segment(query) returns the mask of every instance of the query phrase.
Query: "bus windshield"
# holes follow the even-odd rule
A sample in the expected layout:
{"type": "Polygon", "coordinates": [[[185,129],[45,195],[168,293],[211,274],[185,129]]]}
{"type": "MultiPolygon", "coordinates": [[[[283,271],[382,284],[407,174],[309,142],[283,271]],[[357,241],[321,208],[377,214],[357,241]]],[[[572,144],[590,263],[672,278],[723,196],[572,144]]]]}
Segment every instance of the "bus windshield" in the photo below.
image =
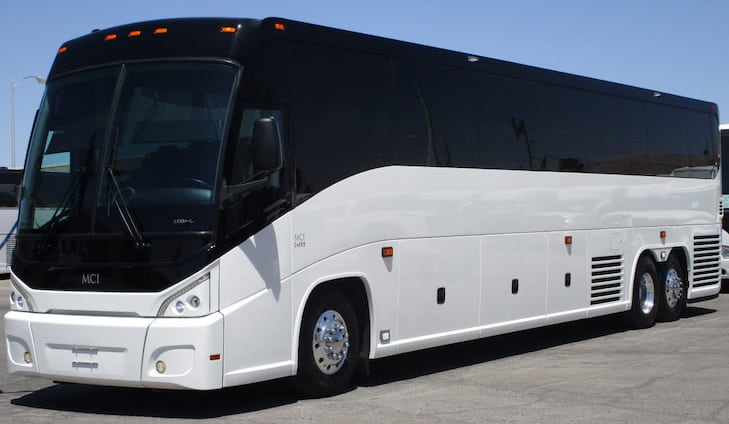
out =
{"type": "Polygon", "coordinates": [[[63,77],[50,82],[41,106],[27,161],[20,215],[20,232],[28,234],[55,235],[123,233],[132,238],[147,233],[211,232],[215,212],[214,199],[219,155],[237,69],[229,65],[205,63],[145,63],[104,68],[63,77]]]}

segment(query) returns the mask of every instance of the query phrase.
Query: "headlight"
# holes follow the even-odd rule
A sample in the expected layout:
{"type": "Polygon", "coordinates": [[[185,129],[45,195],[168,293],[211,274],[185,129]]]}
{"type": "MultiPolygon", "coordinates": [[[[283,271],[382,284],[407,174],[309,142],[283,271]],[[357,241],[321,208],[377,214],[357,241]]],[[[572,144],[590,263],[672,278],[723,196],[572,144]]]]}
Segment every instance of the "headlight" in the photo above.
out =
{"type": "Polygon", "coordinates": [[[18,311],[32,312],[33,310],[31,305],[26,294],[22,290],[17,288],[14,284],[10,283],[10,306],[11,310],[18,311]]]}
{"type": "Polygon", "coordinates": [[[172,294],[161,306],[158,312],[158,317],[198,317],[210,314],[210,273],[205,274],[190,284],[172,294]]]}

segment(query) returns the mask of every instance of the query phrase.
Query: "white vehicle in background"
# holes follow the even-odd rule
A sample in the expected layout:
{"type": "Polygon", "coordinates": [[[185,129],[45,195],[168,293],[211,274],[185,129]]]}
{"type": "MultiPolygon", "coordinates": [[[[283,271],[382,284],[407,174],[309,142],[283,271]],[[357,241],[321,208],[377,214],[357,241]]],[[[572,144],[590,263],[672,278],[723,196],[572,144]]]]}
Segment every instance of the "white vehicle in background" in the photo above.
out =
{"type": "Polygon", "coordinates": [[[722,253],[721,266],[722,286],[725,287],[727,283],[726,284],[726,280],[729,279],[729,234],[726,230],[722,230],[722,253]]]}
{"type": "MultiPolygon", "coordinates": [[[[729,188],[729,159],[723,155],[721,160],[722,184],[722,202],[724,211],[722,226],[722,253],[721,266],[722,292],[727,292],[729,288],[729,234],[727,231],[729,228],[729,216],[727,216],[727,207],[729,207],[729,194],[726,193],[729,188]]],[[[721,145],[722,149],[729,148],[729,124],[720,124],[721,140],[721,145]]]]}
{"type": "Polygon", "coordinates": [[[0,274],[8,274],[10,271],[10,266],[12,254],[15,244],[18,213],[18,197],[19,189],[22,177],[22,169],[0,169],[0,274]]]}

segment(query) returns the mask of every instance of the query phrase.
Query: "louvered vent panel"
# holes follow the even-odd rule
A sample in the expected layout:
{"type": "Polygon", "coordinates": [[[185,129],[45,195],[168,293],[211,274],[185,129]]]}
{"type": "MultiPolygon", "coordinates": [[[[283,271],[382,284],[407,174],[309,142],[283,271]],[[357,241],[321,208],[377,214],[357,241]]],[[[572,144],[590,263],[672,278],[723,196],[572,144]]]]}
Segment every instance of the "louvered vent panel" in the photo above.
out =
{"type": "Polygon", "coordinates": [[[623,259],[621,255],[597,257],[592,258],[591,289],[591,305],[606,303],[621,300],[624,286],[624,280],[623,259]]]}
{"type": "Polygon", "coordinates": [[[5,246],[6,262],[6,264],[8,268],[9,269],[11,262],[12,254],[16,244],[16,238],[15,234],[12,234],[9,238],[5,246]]]}
{"type": "Polygon", "coordinates": [[[694,236],[694,242],[693,265],[693,287],[701,287],[716,284],[720,282],[721,239],[721,235],[709,235],[705,236],[694,236]]]}

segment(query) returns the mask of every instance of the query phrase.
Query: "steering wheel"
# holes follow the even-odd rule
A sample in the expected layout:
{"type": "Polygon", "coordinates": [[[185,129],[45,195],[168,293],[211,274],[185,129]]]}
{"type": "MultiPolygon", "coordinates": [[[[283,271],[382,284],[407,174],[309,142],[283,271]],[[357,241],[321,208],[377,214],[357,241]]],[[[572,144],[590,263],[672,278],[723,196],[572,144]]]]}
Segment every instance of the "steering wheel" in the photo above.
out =
{"type": "Polygon", "coordinates": [[[136,195],[136,191],[133,187],[128,186],[120,188],[119,192],[114,192],[112,196],[112,202],[117,202],[120,197],[126,202],[127,201],[136,195]]]}
{"type": "Polygon", "coordinates": [[[211,186],[206,182],[200,179],[194,178],[188,177],[190,178],[185,178],[178,180],[175,184],[176,187],[194,188],[211,190],[211,186]]]}

